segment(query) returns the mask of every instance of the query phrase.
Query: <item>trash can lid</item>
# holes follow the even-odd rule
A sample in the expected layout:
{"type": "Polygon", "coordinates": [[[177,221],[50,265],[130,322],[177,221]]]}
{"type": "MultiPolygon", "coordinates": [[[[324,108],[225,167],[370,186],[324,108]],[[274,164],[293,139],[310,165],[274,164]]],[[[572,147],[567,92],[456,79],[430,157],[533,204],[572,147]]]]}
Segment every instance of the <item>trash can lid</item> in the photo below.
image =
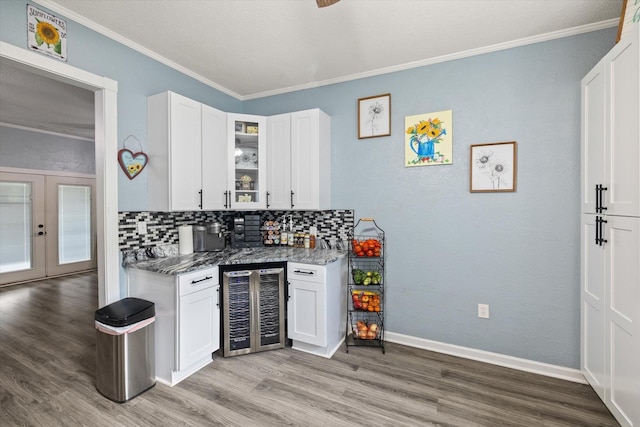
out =
{"type": "Polygon", "coordinates": [[[128,297],[96,310],[95,315],[95,320],[106,325],[119,327],[128,326],[155,316],[155,303],[139,298],[128,297]]]}

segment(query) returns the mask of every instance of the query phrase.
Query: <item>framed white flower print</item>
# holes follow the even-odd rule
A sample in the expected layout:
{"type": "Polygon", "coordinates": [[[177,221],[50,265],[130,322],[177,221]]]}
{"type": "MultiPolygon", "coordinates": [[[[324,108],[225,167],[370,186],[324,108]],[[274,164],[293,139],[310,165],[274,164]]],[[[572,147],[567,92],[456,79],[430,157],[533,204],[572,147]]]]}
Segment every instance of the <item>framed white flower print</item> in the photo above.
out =
{"type": "Polygon", "coordinates": [[[391,108],[390,93],[358,99],[358,138],[361,139],[387,136],[391,136],[391,108]]]}
{"type": "Polygon", "coordinates": [[[502,143],[479,144],[470,146],[470,192],[516,192],[517,167],[517,153],[516,142],[500,142],[502,143]]]}

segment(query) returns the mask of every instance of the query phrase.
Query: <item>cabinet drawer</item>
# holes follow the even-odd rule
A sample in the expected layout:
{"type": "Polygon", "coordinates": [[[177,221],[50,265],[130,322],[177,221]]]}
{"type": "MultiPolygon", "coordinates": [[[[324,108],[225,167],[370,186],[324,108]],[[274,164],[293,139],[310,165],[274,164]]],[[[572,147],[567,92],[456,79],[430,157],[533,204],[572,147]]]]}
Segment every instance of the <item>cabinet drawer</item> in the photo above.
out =
{"type": "Polygon", "coordinates": [[[218,267],[205,269],[179,275],[178,277],[179,295],[182,296],[219,284],[218,273],[218,267]]]}
{"type": "Polygon", "coordinates": [[[289,280],[297,280],[325,284],[325,268],[324,266],[308,264],[293,263],[289,262],[288,265],[287,276],[289,280]]]}

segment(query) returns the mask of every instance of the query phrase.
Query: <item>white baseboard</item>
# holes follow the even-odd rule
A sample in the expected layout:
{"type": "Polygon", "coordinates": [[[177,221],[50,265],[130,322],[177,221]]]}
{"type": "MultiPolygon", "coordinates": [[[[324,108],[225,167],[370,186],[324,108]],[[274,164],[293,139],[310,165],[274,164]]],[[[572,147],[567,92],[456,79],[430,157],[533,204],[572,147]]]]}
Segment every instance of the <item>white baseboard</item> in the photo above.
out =
{"type": "Polygon", "coordinates": [[[385,340],[394,343],[474,360],[505,367],[538,374],[583,384],[588,384],[580,370],[539,362],[491,352],[455,345],[420,338],[392,332],[385,331],[385,340]]]}

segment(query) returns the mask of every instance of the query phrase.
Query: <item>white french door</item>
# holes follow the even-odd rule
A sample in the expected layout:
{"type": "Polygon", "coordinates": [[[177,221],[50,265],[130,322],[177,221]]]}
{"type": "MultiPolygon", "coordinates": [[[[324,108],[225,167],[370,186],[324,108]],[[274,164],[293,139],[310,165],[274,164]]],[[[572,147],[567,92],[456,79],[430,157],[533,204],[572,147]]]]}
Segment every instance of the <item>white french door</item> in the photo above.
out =
{"type": "Polygon", "coordinates": [[[11,173],[0,173],[0,284],[30,280],[44,277],[46,273],[45,234],[45,193],[44,176],[40,175],[17,174],[11,173]]]}
{"type": "Polygon", "coordinates": [[[0,284],[26,281],[96,268],[95,201],[95,179],[58,176],[49,176],[1,172],[0,177],[0,284]]]}

